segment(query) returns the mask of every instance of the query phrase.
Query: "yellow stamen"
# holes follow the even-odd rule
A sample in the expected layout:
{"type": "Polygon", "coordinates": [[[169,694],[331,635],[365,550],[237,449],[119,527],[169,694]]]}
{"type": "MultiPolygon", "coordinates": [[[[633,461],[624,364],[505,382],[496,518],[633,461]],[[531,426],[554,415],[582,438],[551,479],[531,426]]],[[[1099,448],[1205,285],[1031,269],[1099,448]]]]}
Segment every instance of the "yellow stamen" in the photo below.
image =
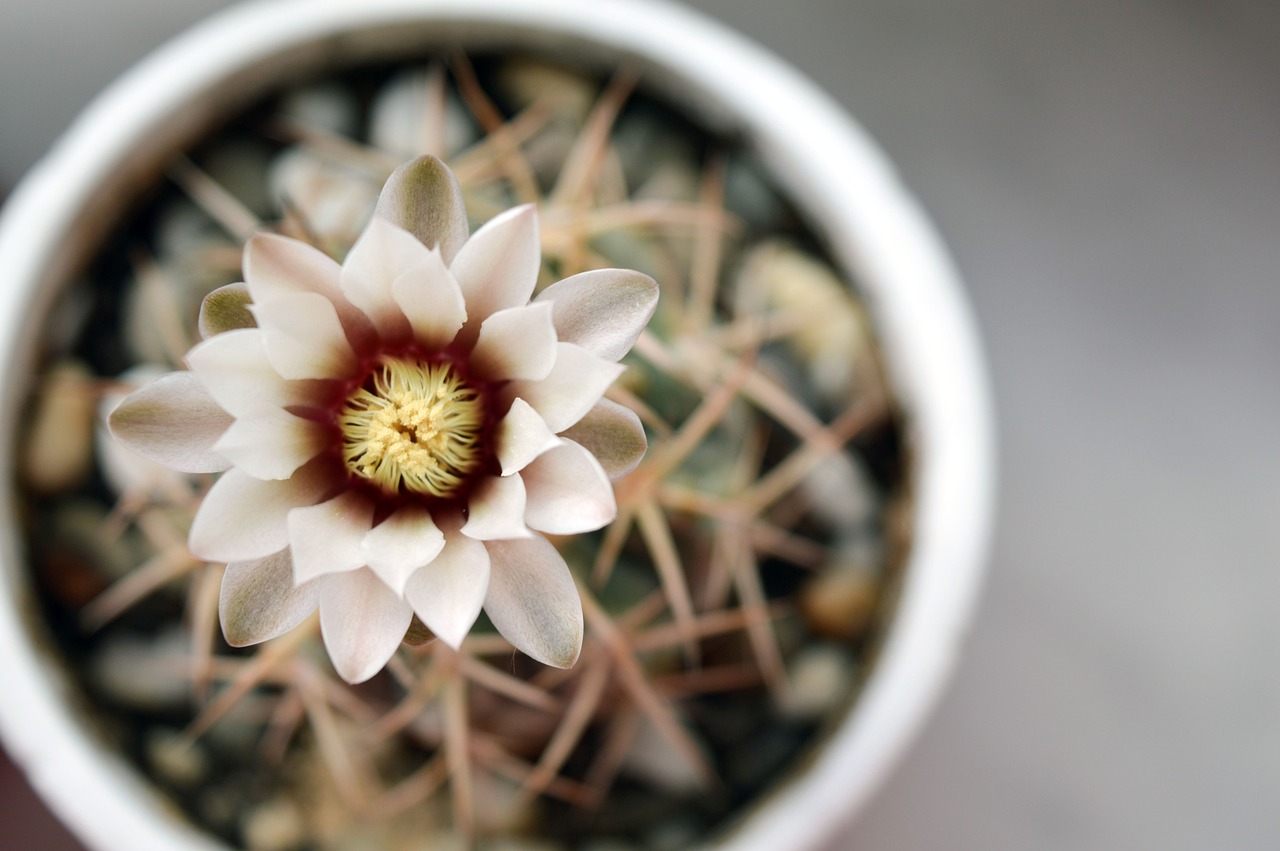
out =
{"type": "Polygon", "coordinates": [[[482,396],[460,378],[456,370],[448,363],[428,364],[385,358],[373,372],[370,381],[347,397],[337,419],[343,438],[342,456],[350,471],[379,485],[385,491],[393,493],[405,490],[422,495],[445,497],[454,492],[476,465],[479,457],[479,438],[484,419],[482,396]]]}

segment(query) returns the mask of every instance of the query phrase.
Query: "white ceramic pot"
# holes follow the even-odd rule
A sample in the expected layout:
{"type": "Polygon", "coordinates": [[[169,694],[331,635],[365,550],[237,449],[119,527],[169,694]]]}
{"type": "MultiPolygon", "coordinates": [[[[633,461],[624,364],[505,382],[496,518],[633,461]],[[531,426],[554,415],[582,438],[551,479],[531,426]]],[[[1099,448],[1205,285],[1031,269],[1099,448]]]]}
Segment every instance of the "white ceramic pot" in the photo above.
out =
{"type": "MultiPolygon", "coordinates": [[[[138,180],[154,180],[166,156],[195,139],[217,115],[248,101],[277,76],[361,57],[405,52],[422,39],[473,46],[511,41],[567,46],[600,57],[621,55],[642,65],[648,82],[693,106],[713,126],[747,139],[784,190],[803,208],[840,263],[859,281],[884,351],[889,377],[907,417],[914,497],[914,534],[900,598],[872,674],[851,711],[808,765],[721,841],[724,849],[815,848],[862,806],[920,724],[952,664],[980,577],[992,504],[993,454],[988,392],[969,310],[943,247],[875,144],[827,96],[763,49],[683,8],[646,0],[269,0],[229,9],[167,45],[108,89],[19,187],[0,218],[0,258],[6,283],[0,289],[0,375],[5,376],[2,429],[6,447],[13,447],[36,350],[36,334],[59,284],[102,236],[113,206],[138,180]]],[[[20,551],[14,492],[0,491],[3,593],[0,597],[0,648],[7,678],[0,699],[0,729],[11,752],[55,811],[94,848],[135,851],[221,848],[182,821],[125,762],[86,731],[67,697],[71,688],[34,617],[33,591],[20,551]]],[[[0,480],[14,481],[12,449],[0,454],[0,480]]]]}

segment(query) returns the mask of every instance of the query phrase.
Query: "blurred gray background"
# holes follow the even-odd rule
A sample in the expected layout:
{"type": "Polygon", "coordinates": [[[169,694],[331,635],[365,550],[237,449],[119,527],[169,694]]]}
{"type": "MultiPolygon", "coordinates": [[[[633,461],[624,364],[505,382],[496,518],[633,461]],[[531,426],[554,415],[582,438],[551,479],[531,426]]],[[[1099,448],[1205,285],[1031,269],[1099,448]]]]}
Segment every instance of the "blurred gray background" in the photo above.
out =
{"type": "MultiPolygon", "coordinates": [[[[966,280],[983,331],[996,390],[1002,453],[1001,506],[990,574],[955,676],[927,727],[871,806],[835,847],[877,851],[1055,851],[1059,849],[1274,849],[1280,839],[1280,421],[1280,3],[1255,0],[697,0],[693,4],[777,51],[841,100],[886,148],[946,237],[966,280]]],[[[9,189],[100,86],[163,39],[226,3],[218,0],[0,0],[0,189],[9,189]]],[[[78,849],[36,811],[22,781],[6,763],[0,771],[0,849],[78,849]]]]}

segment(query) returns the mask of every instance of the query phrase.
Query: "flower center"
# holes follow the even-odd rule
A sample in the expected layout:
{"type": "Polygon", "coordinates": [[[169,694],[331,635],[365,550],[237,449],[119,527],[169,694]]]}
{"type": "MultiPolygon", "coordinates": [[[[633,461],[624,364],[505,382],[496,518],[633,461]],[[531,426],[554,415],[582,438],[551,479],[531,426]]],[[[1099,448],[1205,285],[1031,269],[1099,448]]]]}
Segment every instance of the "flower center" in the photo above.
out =
{"type": "Polygon", "coordinates": [[[430,497],[447,497],[457,489],[476,466],[481,454],[481,433],[484,423],[484,397],[465,381],[450,362],[428,363],[386,358],[374,368],[362,386],[347,397],[338,414],[343,459],[350,473],[371,481],[388,493],[411,492],[430,497]]]}

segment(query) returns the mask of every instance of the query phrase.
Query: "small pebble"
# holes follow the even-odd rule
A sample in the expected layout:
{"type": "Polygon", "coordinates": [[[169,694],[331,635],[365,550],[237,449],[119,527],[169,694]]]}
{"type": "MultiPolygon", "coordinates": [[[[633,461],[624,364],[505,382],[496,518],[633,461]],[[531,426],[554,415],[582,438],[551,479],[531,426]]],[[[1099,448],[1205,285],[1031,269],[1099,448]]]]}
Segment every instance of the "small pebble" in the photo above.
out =
{"type": "Polygon", "coordinates": [[[803,586],[799,595],[800,610],[806,622],[815,633],[825,638],[844,640],[853,640],[862,636],[867,628],[874,613],[879,596],[880,584],[874,571],[857,562],[837,562],[814,577],[803,586]]]}
{"type": "Polygon", "coordinates": [[[106,638],[88,662],[88,676],[93,684],[112,700],[140,710],[157,711],[187,708],[190,702],[191,690],[189,679],[173,674],[188,665],[191,651],[188,631],[179,624],[149,638],[120,634],[106,638]]]}
{"type": "Polygon", "coordinates": [[[801,650],[790,663],[790,688],[786,694],[786,700],[781,708],[786,716],[798,720],[819,719],[837,710],[847,697],[852,681],[854,668],[847,654],[838,647],[818,643],[801,650]]]}
{"type": "Polygon", "coordinates": [[[804,478],[802,488],[810,503],[812,512],[832,528],[841,529],[864,526],[873,519],[880,504],[878,493],[863,464],[857,457],[846,453],[831,453],[804,478]]]}
{"type": "Polygon", "coordinates": [[[245,814],[242,826],[242,834],[247,851],[291,851],[302,846],[307,838],[303,818],[297,806],[288,798],[275,798],[257,805],[245,814]]]}
{"type": "Polygon", "coordinates": [[[347,137],[356,137],[360,130],[360,107],[350,87],[335,82],[314,85],[292,92],[284,97],[280,106],[280,111],[284,117],[312,128],[347,137]]]}
{"type": "Polygon", "coordinates": [[[466,109],[450,90],[444,96],[443,127],[435,126],[437,115],[428,113],[427,108],[433,95],[433,70],[420,69],[396,76],[378,92],[371,109],[370,139],[373,146],[407,160],[429,153],[442,153],[430,150],[437,138],[444,147],[443,155],[449,158],[474,143],[478,137],[478,130],[466,109]]]}
{"type": "Polygon", "coordinates": [[[180,787],[189,787],[204,779],[208,772],[208,759],[203,746],[198,742],[191,742],[178,731],[165,728],[158,728],[148,732],[144,746],[148,762],[160,777],[180,787]]]}
{"type": "Polygon", "coordinates": [[[526,108],[536,101],[548,102],[556,118],[570,124],[579,124],[596,102],[599,86],[595,80],[577,72],[541,59],[525,57],[517,57],[504,62],[498,72],[496,81],[498,90],[517,111],[526,108]]]}
{"type": "Polygon", "coordinates": [[[741,315],[772,311],[801,320],[799,327],[786,338],[789,349],[804,362],[820,395],[831,404],[847,404],[852,392],[879,392],[879,372],[864,310],[841,275],[826,262],[782,240],[769,240],[758,245],[749,252],[735,287],[735,309],[741,315]]]}
{"type": "Polygon", "coordinates": [[[23,479],[32,489],[45,494],[58,493],[75,487],[85,479],[92,467],[92,440],[96,402],[92,373],[79,361],[65,360],[54,364],[36,384],[32,400],[36,411],[24,437],[25,445],[20,454],[23,479]]]}

